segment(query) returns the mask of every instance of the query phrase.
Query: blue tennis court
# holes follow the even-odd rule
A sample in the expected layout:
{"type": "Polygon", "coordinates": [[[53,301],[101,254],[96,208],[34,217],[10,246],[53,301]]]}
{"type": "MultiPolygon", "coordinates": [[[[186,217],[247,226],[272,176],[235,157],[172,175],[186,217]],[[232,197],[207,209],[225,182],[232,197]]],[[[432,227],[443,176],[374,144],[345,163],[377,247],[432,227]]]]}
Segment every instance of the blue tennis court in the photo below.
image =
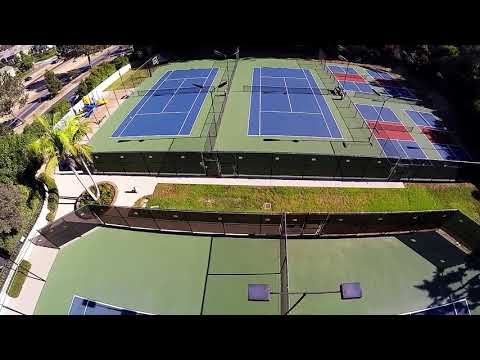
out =
{"type": "Polygon", "coordinates": [[[344,80],[339,80],[339,82],[343,89],[347,91],[352,91],[365,93],[369,94],[373,94],[374,92],[369,84],[359,82],[344,80]]]}
{"type": "Polygon", "coordinates": [[[392,80],[394,79],[390,74],[386,72],[369,69],[367,69],[366,72],[376,80],[380,79],[387,80],[392,80]]]}
{"type": "Polygon", "coordinates": [[[401,315],[451,315],[456,316],[467,315],[471,315],[467,299],[462,299],[451,303],[443,305],[428,308],[403,314],[401,315]]]}
{"type": "Polygon", "coordinates": [[[405,112],[416,125],[422,127],[428,127],[438,129],[447,130],[447,128],[443,121],[435,116],[431,113],[427,112],[423,112],[407,110],[405,112]]]}
{"type": "Polygon", "coordinates": [[[218,68],[208,69],[191,69],[168,71],[153,85],[152,89],[147,90],[142,93],[143,97],[127,115],[123,121],[113,133],[111,137],[156,136],[189,136],[198,115],[217,73],[218,68]]]}
{"type": "Polygon", "coordinates": [[[376,106],[364,104],[354,104],[362,116],[364,120],[369,121],[376,121],[378,118],[378,121],[386,122],[401,123],[399,118],[396,115],[390,108],[383,106],[376,106]]]}
{"type": "Polygon", "coordinates": [[[129,310],[87,299],[78,296],[74,296],[69,311],[69,315],[146,315],[145,313],[129,310]]]}
{"type": "Polygon", "coordinates": [[[314,137],[342,139],[342,135],[326,102],[317,84],[309,70],[305,69],[275,68],[263,67],[253,69],[252,88],[249,121],[248,136],[291,136],[314,137]]]}
{"type": "Polygon", "coordinates": [[[391,158],[412,159],[427,159],[427,156],[417,143],[413,140],[384,139],[377,139],[383,151],[386,156],[391,158]]]}
{"type": "Polygon", "coordinates": [[[356,70],[350,67],[345,67],[337,65],[327,65],[328,69],[334,74],[349,74],[356,75],[358,74],[356,70]]]}

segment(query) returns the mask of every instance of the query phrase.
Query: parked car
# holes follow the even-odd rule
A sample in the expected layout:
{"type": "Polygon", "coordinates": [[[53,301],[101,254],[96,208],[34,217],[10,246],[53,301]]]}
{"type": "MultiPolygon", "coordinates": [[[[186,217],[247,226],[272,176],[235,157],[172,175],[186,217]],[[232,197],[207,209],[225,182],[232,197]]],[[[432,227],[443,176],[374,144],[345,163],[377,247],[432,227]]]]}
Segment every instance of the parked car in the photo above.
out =
{"type": "Polygon", "coordinates": [[[32,80],[32,77],[31,76],[27,76],[24,80],[26,82],[32,80]]]}

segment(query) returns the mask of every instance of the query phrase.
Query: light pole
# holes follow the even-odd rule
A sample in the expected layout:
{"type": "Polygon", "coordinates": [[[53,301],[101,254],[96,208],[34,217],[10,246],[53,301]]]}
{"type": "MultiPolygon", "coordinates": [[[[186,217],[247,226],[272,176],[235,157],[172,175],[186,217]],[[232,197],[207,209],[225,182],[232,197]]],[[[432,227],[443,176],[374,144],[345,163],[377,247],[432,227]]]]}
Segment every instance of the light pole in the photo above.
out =
{"type": "MultiPolygon", "coordinates": [[[[230,75],[229,70],[229,63],[228,59],[229,55],[227,55],[220,51],[216,50],[213,50],[214,54],[219,56],[223,56],[226,61],[227,65],[227,74],[228,82],[231,83],[230,75]]],[[[237,46],[237,50],[229,56],[234,56],[234,55],[238,57],[239,53],[239,49],[237,46]]]]}
{"type": "Polygon", "coordinates": [[[338,58],[339,60],[347,62],[347,67],[344,77],[344,81],[346,81],[347,74],[349,69],[350,64],[350,60],[349,60],[343,56],[342,55],[338,55],[338,58]]]}
{"type": "Polygon", "coordinates": [[[223,56],[226,61],[227,67],[227,76],[229,82],[230,80],[229,75],[230,77],[228,65],[229,64],[227,55],[217,50],[214,50],[213,53],[219,56],[223,56]]]}
{"type": "Polygon", "coordinates": [[[352,283],[342,283],[339,290],[326,291],[314,292],[310,291],[292,292],[272,292],[270,286],[265,284],[248,284],[248,301],[270,301],[270,295],[303,295],[282,315],[287,315],[308,295],[321,295],[339,293],[342,300],[358,299],[362,298],[362,290],[359,282],[354,282],[352,283]]]}

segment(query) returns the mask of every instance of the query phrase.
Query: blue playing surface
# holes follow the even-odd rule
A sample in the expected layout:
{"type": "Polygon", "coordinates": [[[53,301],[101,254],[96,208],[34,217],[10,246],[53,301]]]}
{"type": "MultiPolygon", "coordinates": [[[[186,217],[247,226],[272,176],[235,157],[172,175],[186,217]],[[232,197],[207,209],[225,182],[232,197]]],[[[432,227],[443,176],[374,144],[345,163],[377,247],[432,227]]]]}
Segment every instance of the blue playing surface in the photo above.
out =
{"type": "Polygon", "coordinates": [[[352,81],[348,81],[340,80],[339,82],[343,89],[347,91],[352,91],[373,94],[374,92],[371,87],[371,86],[365,83],[356,82],[352,81]]]}
{"type": "Polygon", "coordinates": [[[468,161],[471,161],[470,156],[466,153],[464,149],[458,146],[445,144],[432,144],[437,151],[444,160],[468,161]]]}
{"type": "Polygon", "coordinates": [[[389,95],[393,97],[401,97],[414,100],[418,99],[414,92],[411,90],[407,88],[401,87],[384,87],[385,92],[389,95]]]}
{"type": "Polygon", "coordinates": [[[397,123],[401,124],[400,120],[390,108],[383,106],[375,106],[364,104],[354,104],[362,116],[364,120],[369,121],[377,121],[386,122],[390,122],[397,123]]]}
{"type": "Polygon", "coordinates": [[[113,133],[111,137],[154,136],[189,136],[193,126],[217,73],[218,68],[192,69],[168,71],[154,84],[151,91],[146,94],[127,115],[123,121],[113,133]],[[193,84],[202,85],[203,89],[198,88],[193,84]]]}
{"type": "Polygon", "coordinates": [[[342,74],[349,73],[347,74],[357,75],[358,73],[353,68],[349,67],[345,67],[337,65],[328,65],[329,70],[333,73],[336,74],[342,74]]]}
{"type": "Polygon", "coordinates": [[[120,308],[90,300],[86,299],[76,296],[74,296],[69,312],[69,315],[141,315],[142,313],[125,309],[120,308]]]}
{"type": "Polygon", "coordinates": [[[405,314],[407,315],[451,315],[455,316],[466,315],[471,315],[468,304],[467,299],[463,299],[447,304],[433,307],[405,314]]]}
{"type": "Polygon", "coordinates": [[[381,71],[377,71],[369,69],[366,69],[367,73],[375,79],[392,80],[393,78],[389,73],[381,71]]]}
{"type": "Polygon", "coordinates": [[[443,122],[443,121],[436,117],[431,113],[425,112],[420,112],[416,111],[406,110],[406,114],[412,119],[417,126],[429,127],[432,128],[445,130],[446,126],[443,122]]]}
{"type": "Polygon", "coordinates": [[[342,139],[342,135],[326,102],[309,70],[305,69],[273,68],[264,67],[253,69],[253,76],[248,135],[259,136],[296,136],[330,138],[342,139]]]}
{"type": "Polygon", "coordinates": [[[383,150],[386,156],[390,158],[415,159],[427,159],[427,156],[415,141],[390,139],[377,139],[383,150]]]}

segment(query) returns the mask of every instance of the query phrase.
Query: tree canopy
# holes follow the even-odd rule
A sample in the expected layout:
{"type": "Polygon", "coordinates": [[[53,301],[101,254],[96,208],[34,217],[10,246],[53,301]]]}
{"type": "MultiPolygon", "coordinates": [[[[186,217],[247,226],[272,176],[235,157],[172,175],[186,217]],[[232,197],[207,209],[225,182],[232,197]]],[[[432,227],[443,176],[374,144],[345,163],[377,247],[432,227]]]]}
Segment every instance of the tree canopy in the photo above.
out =
{"type": "Polygon", "coordinates": [[[0,184],[0,234],[4,235],[13,232],[17,231],[21,228],[22,224],[22,219],[20,209],[22,202],[22,198],[20,193],[16,186],[12,185],[0,184]]]}
{"type": "Polygon", "coordinates": [[[23,106],[26,102],[28,98],[25,93],[25,89],[21,78],[17,76],[12,76],[6,72],[0,73],[0,115],[6,115],[11,113],[14,108],[17,104],[23,106]]]}

